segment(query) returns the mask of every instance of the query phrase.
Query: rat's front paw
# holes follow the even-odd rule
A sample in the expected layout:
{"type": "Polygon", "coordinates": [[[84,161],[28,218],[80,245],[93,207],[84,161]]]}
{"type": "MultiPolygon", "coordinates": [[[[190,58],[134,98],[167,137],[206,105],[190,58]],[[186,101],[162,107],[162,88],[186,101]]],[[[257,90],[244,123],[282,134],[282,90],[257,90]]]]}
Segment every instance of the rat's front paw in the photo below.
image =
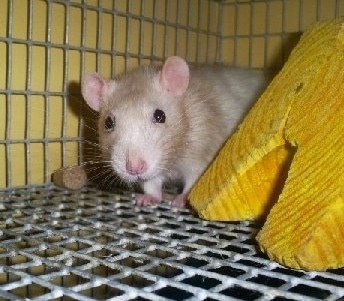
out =
{"type": "Polygon", "coordinates": [[[172,206],[182,208],[186,207],[188,203],[188,199],[186,194],[179,194],[172,202],[172,206]]]}
{"type": "Polygon", "coordinates": [[[161,200],[160,200],[156,197],[152,195],[148,194],[138,194],[136,197],[136,205],[141,206],[146,206],[155,205],[159,204],[161,200]]]}

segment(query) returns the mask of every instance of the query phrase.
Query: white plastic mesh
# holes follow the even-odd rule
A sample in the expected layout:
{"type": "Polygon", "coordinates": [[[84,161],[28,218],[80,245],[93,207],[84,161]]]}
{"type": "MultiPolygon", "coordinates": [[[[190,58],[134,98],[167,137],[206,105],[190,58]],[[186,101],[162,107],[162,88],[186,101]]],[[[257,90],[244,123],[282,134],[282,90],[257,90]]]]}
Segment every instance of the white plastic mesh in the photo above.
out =
{"type": "Polygon", "coordinates": [[[265,255],[259,252],[254,237],[261,225],[251,223],[226,223],[202,221],[187,209],[171,208],[167,202],[155,207],[136,207],[132,194],[124,192],[118,194],[103,192],[91,187],[84,188],[80,191],[69,191],[51,186],[39,186],[3,191],[0,195],[1,204],[0,213],[0,297],[9,300],[105,300],[294,300],[344,300],[344,269],[325,272],[306,272],[289,269],[269,260],[265,255]]]}

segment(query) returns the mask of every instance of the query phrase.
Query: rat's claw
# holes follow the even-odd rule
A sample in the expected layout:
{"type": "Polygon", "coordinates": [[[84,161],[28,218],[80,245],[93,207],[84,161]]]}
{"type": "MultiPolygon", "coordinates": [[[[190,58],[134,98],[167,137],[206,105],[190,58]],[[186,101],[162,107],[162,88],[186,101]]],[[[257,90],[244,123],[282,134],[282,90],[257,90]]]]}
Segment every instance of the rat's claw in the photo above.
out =
{"type": "Polygon", "coordinates": [[[156,205],[160,203],[160,200],[157,198],[149,194],[140,194],[136,196],[136,205],[139,206],[145,206],[156,205]]]}
{"type": "Polygon", "coordinates": [[[186,206],[188,202],[187,195],[183,194],[179,194],[172,202],[172,206],[182,208],[186,207],[186,206]]]}

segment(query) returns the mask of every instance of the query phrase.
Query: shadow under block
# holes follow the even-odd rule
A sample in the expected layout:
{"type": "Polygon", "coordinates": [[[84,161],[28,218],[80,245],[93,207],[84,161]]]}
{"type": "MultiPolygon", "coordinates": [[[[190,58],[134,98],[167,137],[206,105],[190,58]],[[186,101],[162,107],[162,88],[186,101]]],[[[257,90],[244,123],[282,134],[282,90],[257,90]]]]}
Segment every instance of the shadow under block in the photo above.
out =
{"type": "Polygon", "coordinates": [[[257,237],[260,248],[272,259],[286,266],[308,270],[323,270],[344,267],[344,22],[343,18],[330,21],[318,23],[305,32],[283,68],[275,78],[246,117],[236,132],[227,142],[215,160],[191,191],[189,197],[191,205],[203,219],[228,221],[239,220],[266,220],[264,225],[257,237]]]}

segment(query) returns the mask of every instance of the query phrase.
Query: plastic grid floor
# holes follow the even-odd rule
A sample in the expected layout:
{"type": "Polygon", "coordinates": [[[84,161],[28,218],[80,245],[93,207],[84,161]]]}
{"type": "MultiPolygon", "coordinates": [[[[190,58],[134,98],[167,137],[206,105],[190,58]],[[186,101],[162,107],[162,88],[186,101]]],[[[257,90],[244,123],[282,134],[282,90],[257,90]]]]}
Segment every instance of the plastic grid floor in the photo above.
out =
{"type": "Polygon", "coordinates": [[[143,208],[135,207],[132,193],[110,193],[87,187],[79,191],[68,191],[49,185],[4,190],[0,192],[0,300],[208,300],[344,300],[344,269],[320,273],[316,272],[309,273],[284,268],[257,251],[254,237],[259,228],[258,224],[244,222],[240,223],[207,222],[199,219],[186,209],[171,208],[167,202],[155,207],[143,208]]]}

